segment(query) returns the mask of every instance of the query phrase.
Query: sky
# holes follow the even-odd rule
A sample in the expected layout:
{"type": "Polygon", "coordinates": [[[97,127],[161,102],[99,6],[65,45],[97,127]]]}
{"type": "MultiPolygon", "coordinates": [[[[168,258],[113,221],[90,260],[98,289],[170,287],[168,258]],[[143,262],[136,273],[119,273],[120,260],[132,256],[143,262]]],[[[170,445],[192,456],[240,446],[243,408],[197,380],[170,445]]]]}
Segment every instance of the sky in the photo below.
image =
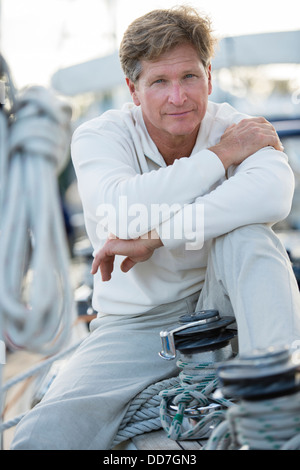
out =
{"type": "MultiPolygon", "coordinates": [[[[167,0],[4,0],[0,0],[0,50],[8,63],[15,83],[18,88],[32,84],[49,85],[52,76],[58,69],[106,55],[116,49],[128,24],[136,18],[155,8],[166,8],[174,6],[179,2],[167,0]]],[[[211,17],[213,28],[217,37],[273,31],[300,30],[300,0],[252,0],[246,2],[242,0],[194,0],[186,3],[197,8],[211,17]]]]}

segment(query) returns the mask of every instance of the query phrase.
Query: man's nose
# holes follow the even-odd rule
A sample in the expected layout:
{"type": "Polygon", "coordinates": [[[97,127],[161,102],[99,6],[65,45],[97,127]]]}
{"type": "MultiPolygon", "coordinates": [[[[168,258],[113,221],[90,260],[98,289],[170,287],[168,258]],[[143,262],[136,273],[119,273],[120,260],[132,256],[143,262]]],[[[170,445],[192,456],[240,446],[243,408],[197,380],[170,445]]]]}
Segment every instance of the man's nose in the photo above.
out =
{"type": "Polygon", "coordinates": [[[171,88],[169,94],[169,102],[177,106],[180,106],[187,100],[186,93],[183,86],[179,83],[171,84],[171,88]]]}

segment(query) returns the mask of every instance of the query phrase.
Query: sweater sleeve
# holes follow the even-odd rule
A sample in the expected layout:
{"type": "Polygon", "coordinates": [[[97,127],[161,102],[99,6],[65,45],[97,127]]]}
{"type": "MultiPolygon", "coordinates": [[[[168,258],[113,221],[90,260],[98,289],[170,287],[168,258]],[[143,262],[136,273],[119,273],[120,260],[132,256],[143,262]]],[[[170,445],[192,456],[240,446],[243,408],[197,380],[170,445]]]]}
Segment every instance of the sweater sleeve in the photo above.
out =
{"type": "Polygon", "coordinates": [[[171,165],[143,173],[139,169],[136,148],[128,137],[110,129],[102,132],[84,125],[74,133],[71,146],[72,158],[77,178],[79,191],[85,213],[90,219],[104,227],[106,234],[110,232],[123,239],[134,238],[146,233],[163,221],[167,220],[185,205],[191,203],[199,196],[206,193],[211,186],[224,176],[225,172],[222,163],[214,153],[208,150],[203,150],[188,158],[180,158],[171,165]]]}
{"type": "Polygon", "coordinates": [[[285,218],[290,212],[294,190],[294,175],[289,165],[285,154],[275,150],[271,147],[266,147],[247,158],[244,162],[235,168],[231,169],[230,177],[210,192],[197,198],[194,203],[188,204],[179,212],[174,215],[171,220],[165,222],[156,227],[164,245],[171,250],[184,245],[188,249],[200,249],[205,241],[222,235],[242,226],[250,224],[263,223],[273,224],[285,218]]]}

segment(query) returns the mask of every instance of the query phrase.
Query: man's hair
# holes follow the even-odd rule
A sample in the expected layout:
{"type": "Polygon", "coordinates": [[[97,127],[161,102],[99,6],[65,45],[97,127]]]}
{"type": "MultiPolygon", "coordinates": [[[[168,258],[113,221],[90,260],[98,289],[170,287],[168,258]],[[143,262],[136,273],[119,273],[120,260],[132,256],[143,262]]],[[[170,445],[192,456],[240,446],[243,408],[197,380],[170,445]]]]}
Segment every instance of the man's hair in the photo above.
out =
{"type": "Polygon", "coordinates": [[[193,8],[185,6],[175,7],[176,8],[154,10],[135,20],[131,23],[124,34],[119,50],[120,62],[126,77],[136,83],[142,71],[141,60],[157,60],[161,54],[169,51],[175,47],[182,44],[189,43],[194,46],[205,68],[207,68],[213,55],[216,40],[212,35],[211,23],[208,17],[202,16],[193,8]]]}

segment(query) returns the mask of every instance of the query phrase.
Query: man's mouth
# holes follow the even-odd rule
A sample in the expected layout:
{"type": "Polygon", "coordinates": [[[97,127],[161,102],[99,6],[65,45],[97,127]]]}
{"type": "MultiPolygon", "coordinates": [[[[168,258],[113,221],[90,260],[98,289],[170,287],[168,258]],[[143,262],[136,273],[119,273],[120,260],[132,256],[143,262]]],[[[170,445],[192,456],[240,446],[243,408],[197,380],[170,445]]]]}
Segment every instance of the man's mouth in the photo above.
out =
{"type": "Polygon", "coordinates": [[[187,115],[193,111],[191,110],[186,110],[188,111],[184,111],[168,113],[166,114],[173,117],[183,117],[187,115]]]}

